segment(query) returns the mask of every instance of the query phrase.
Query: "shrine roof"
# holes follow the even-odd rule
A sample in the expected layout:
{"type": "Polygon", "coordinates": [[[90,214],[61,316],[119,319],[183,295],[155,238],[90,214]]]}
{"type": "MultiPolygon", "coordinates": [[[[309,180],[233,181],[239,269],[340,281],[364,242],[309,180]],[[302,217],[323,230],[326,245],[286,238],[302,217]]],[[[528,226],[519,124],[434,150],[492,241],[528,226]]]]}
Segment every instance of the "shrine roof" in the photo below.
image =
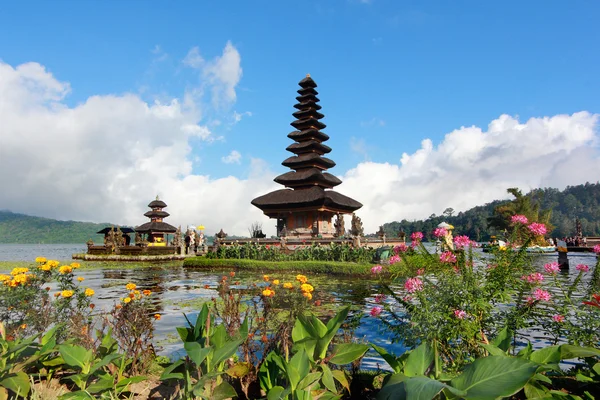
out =
{"type": "Polygon", "coordinates": [[[274,191],[254,199],[251,203],[265,212],[271,209],[287,209],[292,210],[296,208],[315,207],[313,208],[326,207],[341,210],[345,212],[352,212],[362,207],[362,204],[353,199],[331,190],[326,190],[318,186],[307,189],[296,190],[288,189],[282,189],[274,191]]]}
{"type": "Polygon", "coordinates": [[[178,229],[171,225],[164,222],[149,222],[136,227],[135,230],[136,232],[145,233],[157,232],[160,233],[174,233],[178,229]]]}

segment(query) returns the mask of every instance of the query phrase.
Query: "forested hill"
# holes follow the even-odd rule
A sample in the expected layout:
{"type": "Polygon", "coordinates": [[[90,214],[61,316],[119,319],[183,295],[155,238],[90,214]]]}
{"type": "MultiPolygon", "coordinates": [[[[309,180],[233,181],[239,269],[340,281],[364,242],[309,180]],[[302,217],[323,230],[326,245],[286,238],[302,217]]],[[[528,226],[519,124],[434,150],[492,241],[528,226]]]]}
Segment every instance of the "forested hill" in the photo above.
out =
{"type": "MultiPolygon", "coordinates": [[[[553,188],[535,189],[526,195],[539,204],[541,209],[552,209],[552,214],[550,222],[556,228],[551,232],[550,237],[558,237],[573,236],[575,232],[575,222],[576,218],[580,219],[584,236],[600,236],[600,183],[580,185],[567,187],[563,192],[553,188]]],[[[510,200],[503,201],[496,201],[455,214],[452,208],[447,208],[440,216],[433,215],[425,220],[391,222],[383,225],[386,235],[395,237],[400,230],[409,233],[421,230],[429,240],[432,231],[440,222],[444,221],[454,225],[456,234],[464,234],[475,240],[482,241],[488,241],[490,235],[499,234],[488,227],[488,218],[494,215],[495,207],[510,200]]]]}
{"type": "Polygon", "coordinates": [[[104,223],[95,223],[71,221],[62,221],[51,219],[31,216],[15,213],[8,211],[0,211],[0,243],[43,243],[47,244],[52,243],[85,243],[91,238],[97,242],[102,242],[102,236],[97,234],[96,232],[109,225],[104,223]]]}

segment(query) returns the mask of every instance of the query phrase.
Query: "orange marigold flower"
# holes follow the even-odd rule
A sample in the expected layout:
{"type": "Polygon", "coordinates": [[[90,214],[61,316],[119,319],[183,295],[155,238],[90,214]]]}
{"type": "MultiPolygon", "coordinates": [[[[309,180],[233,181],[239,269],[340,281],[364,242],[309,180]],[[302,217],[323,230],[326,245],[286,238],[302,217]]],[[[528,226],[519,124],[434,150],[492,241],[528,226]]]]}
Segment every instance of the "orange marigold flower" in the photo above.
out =
{"type": "Polygon", "coordinates": [[[136,295],[140,295],[140,291],[139,290],[135,290],[133,291],[134,295],[138,296],[136,295]]]}
{"type": "Polygon", "coordinates": [[[125,297],[127,298],[123,298],[122,301],[127,304],[128,303],[132,302],[131,301],[131,298],[129,297],[125,297]]]}
{"type": "Polygon", "coordinates": [[[287,282],[283,284],[283,288],[288,289],[293,289],[293,284],[289,282],[287,282]]]}
{"type": "Polygon", "coordinates": [[[1,274],[0,275],[0,282],[4,282],[12,280],[11,279],[11,277],[9,275],[1,274]]]}
{"type": "Polygon", "coordinates": [[[133,283],[130,283],[126,284],[125,288],[128,290],[135,290],[137,287],[137,285],[133,283]]]}
{"type": "Polygon", "coordinates": [[[59,268],[59,273],[62,274],[67,274],[72,272],[73,268],[70,266],[64,265],[59,268]]]}
{"type": "Polygon", "coordinates": [[[47,264],[43,264],[39,267],[42,271],[46,271],[46,272],[51,270],[51,266],[47,264]]]}
{"type": "Polygon", "coordinates": [[[93,303],[92,302],[89,306],[91,310],[92,308],[92,311],[95,307],[95,304],[93,303]]]}
{"type": "Polygon", "coordinates": [[[309,292],[303,292],[302,295],[309,300],[313,299],[312,298],[312,294],[309,292]]]}
{"type": "Polygon", "coordinates": [[[50,291],[52,289],[49,287],[45,287],[46,292],[47,291],[50,291]]]}
{"type": "Polygon", "coordinates": [[[88,296],[89,297],[94,295],[95,293],[95,291],[94,290],[90,288],[86,288],[84,292],[85,296],[88,296]]]}
{"type": "Polygon", "coordinates": [[[135,296],[135,295],[132,291],[130,294],[129,292],[128,298],[129,298],[133,299],[135,296]]]}
{"type": "Polygon", "coordinates": [[[265,336],[264,333],[261,338],[261,341],[265,343],[268,342],[268,338],[266,334],[265,336]]]}
{"type": "Polygon", "coordinates": [[[120,304],[116,304],[115,307],[115,309],[121,309],[122,307],[122,305],[120,304]]]}
{"type": "Polygon", "coordinates": [[[151,294],[152,292],[149,290],[145,290],[141,293],[143,293],[143,295],[147,296],[151,294]]]}
{"type": "Polygon", "coordinates": [[[209,289],[211,287],[207,284],[205,284],[204,287],[205,289],[209,289]]]}
{"type": "Polygon", "coordinates": [[[36,257],[35,262],[38,263],[46,263],[46,261],[47,261],[45,257],[36,257]]]}
{"type": "Polygon", "coordinates": [[[315,306],[321,306],[321,300],[316,300],[314,303],[315,306]]]}
{"type": "Polygon", "coordinates": [[[27,328],[27,324],[23,324],[19,327],[22,329],[26,329],[27,328]]]}
{"type": "Polygon", "coordinates": [[[270,280],[269,276],[267,275],[263,275],[263,280],[267,282],[270,280]]]}
{"type": "Polygon", "coordinates": [[[276,279],[271,282],[275,285],[279,285],[280,284],[280,280],[276,279]]]}
{"type": "Polygon", "coordinates": [[[54,260],[51,260],[47,261],[47,264],[50,265],[51,268],[55,268],[56,267],[60,264],[59,261],[54,260]]]}
{"type": "Polygon", "coordinates": [[[235,273],[233,270],[231,273],[230,271],[230,275],[229,273],[230,277],[233,277],[231,278],[235,277],[235,273]]]}
{"type": "Polygon", "coordinates": [[[74,292],[71,290],[63,290],[61,293],[62,297],[67,298],[69,298],[73,296],[74,292]]]}
{"type": "Polygon", "coordinates": [[[275,294],[275,292],[269,287],[262,291],[263,296],[268,297],[273,297],[275,294]]]}
{"type": "Polygon", "coordinates": [[[300,289],[302,292],[309,293],[313,292],[314,290],[313,286],[307,283],[301,285],[300,289]]]}
{"type": "Polygon", "coordinates": [[[56,292],[55,294],[54,292],[54,297],[59,297],[61,294],[61,292],[56,292]]]}
{"type": "Polygon", "coordinates": [[[29,269],[25,267],[19,267],[13,269],[10,274],[13,276],[19,275],[22,274],[29,272],[29,269]]]}
{"type": "Polygon", "coordinates": [[[30,277],[32,276],[28,275],[24,274],[19,274],[14,276],[13,281],[17,284],[25,285],[30,277]]]}
{"type": "Polygon", "coordinates": [[[70,264],[71,267],[75,269],[81,268],[80,267],[80,263],[74,262],[70,264]]]}
{"type": "Polygon", "coordinates": [[[306,276],[300,274],[296,276],[296,280],[303,284],[305,284],[307,281],[308,280],[306,276]]]}
{"type": "Polygon", "coordinates": [[[12,280],[8,282],[7,283],[9,287],[13,287],[13,288],[18,286],[19,282],[15,280],[12,280]]]}
{"type": "Polygon", "coordinates": [[[154,314],[154,319],[157,320],[157,321],[161,319],[161,315],[157,313],[158,314],[154,314]]]}
{"type": "Polygon", "coordinates": [[[79,276],[81,277],[77,277],[77,280],[80,282],[84,281],[85,279],[86,278],[79,276]]]}

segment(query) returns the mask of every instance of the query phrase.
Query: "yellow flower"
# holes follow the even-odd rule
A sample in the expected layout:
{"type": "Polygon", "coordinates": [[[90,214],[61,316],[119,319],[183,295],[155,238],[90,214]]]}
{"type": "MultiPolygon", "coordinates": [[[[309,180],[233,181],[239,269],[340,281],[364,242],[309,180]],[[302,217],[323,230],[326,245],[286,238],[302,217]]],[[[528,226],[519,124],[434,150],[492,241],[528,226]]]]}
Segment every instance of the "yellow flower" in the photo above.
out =
{"type": "Polygon", "coordinates": [[[137,285],[133,283],[129,283],[125,286],[127,290],[135,290],[137,286],[135,286],[137,285]]]}
{"type": "Polygon", "coordinates": [[[300,288],[302,292],[306,293],[310,293],[314,291],[314,290],[313,286],[307,283],[303,284],[302,284],[300,288]]]}
{"type": "Polygon", "coordinates": [[[85,280],[85,278],[80,276],[80,277],[77,278],[78,281],[81,282],[85,280]]]}
{"type": "Polygon", "coordinates": [[[262,291],[263,296],[268,297],[272,297],[276,294],[275,293],[271,288],[266,288],[266,289],[262,291]]]}
{"type": "Polygon", "coordinates": [[[35,262],[38,263],[46,263],[47,259],[44,257],[36,257],[35,262]]]}
{"type": "Polygon", "coordinates": [[[73,296],[74,292],[71,290],[63,290],[61,293],[62,297],[67,298],[69,298],[73,296]]]}
{"type": "Polygon", "coordinates": [[[278,279],[272,281],[274,282],[271,282],[275,285],[279,285],[280,284],[280,280],[276,280],[278,279]]]}
{"type": "Polygon", "coordinates": [[[293,284],[289,282],[287,282],[283,284],[283,288],[288,289],[293,289],[293,284]]]}
{"type": "Polygon", "coordinates": [[[21,267],[23,268],[15,268],[11,271],[11,275],[14,276],[21,274],[23,274],[29,272],[29,269],[25,267],[21,267]]]}
{"type": "Polygon", "coordinates": [[[51,269],[50,265],[47,264],[47,263],[40,265],[40,269],[44,271],[50,271],[51,269]]]}
{"type": "Polygon", "coordinates": [[[56,267],[60,264],[59,261],[54,260],[51,260],[47,261],[47,264],[50,265],[51,268],[55,268],[56,267]]]}
{"type": "Polygon", "coordinates": [[[24,274],[19,274],[14,276],[13,281],[17,283],[15,284],[20,284],[25,285],[30,277],[30,276],[23,273],[24,274]]]}
{"type": "Polygon", "coordinates": [[[268,275],[263,275],[263,280],[267,282],[268,282],[270,278],[269,277],[268,275]]]}
{"type": "Polygon", "coordinates": [[[134,295],[138,296],[136,295],[140,295],[140,291],[138,290],[134,290],[133,294],[134,292],[134,295]]]}
{"type": "Polygon", "coordinates": [[[8,281],[8,283],[7,283],[9,287],[14,287],[18,286],[19,282],[18,282],[15,280],[10,280],[12,281],[8,281]]]}
{"type": "Polygon", "coordinates": [[[27,328],[27,324],[23,324],[19,327],[22,329],[26,329],[27,328]]]}
{"type": "Polygon", "coordinates": [[[9,275],[1,274],[0,275],[0,282],[6,282],[11,280],[11,277],[9,275]]]}
{"type": "Polygon", "coordinates": [[[154,314],[154,319],[158,321],[159,320],[161,319],[161,315],[159,314],[154,314]]]}
{"type": "Polygon", "coordinates": [[[300,274],[296,276],[296,280],[303,284],[305,284],[307,281],[308,280],[306,276],[300,274]]]}
{"type": "Polygon", "coordinates": [[[312,298],[312,294],[308,292],[304,292],[303,295],[303,296],[309,300],[313,299],[312,298]]]}
{"type": "Polygon", "coordinates": [[[151,294],[151,291],[149,290],[144,290],[142,293],[147,296],[151,294]]]}
{"type": "Polygon", "coordinates": [[[127,304],[128,303],[132,302],[131,301],[131,298],[129,297],[125,297],[127,298],[123,298],[122,301],[127,304]]]}
{"type": "Polygon", "coordinates": [[[72,264],[71,262],[71,267],[74,269],[78,269],[80,267],[80,263],[74,262],[72,264]]]}
{"type": "Polygon", "coordinates": [[[93,296],[95,293],[95,291],[94,290],[90,288],[86,288],[84,292],[85,295],[89,297],[93,296]]]}
{"type": "Polygon", "coordinates": [[[62,274],[67,274],[72,272],[72,268],[73,267],[64,265],[59,268],[59,273],[62,274]]]}

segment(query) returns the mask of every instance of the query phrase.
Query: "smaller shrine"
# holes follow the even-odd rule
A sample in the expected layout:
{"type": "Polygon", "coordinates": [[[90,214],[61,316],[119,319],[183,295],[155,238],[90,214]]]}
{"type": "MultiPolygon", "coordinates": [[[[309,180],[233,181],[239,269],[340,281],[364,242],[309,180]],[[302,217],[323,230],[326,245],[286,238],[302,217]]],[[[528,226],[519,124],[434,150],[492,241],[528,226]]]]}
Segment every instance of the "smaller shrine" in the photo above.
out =
{"type": "Polygon", "coordinates": [[[159,199],[158,194],[155,199],[147,205],[152,209],[143,215],[150,219],[150,221],[135,228],[136,232],[147,236],[145,238],[149,245],[161,245],[166,246],[168,234],[174,234],[177,230],[177,228],[163,221],[165,217],[166,219],[170,214],[162,209],[167,207],[166,203],[159,199]]]}

